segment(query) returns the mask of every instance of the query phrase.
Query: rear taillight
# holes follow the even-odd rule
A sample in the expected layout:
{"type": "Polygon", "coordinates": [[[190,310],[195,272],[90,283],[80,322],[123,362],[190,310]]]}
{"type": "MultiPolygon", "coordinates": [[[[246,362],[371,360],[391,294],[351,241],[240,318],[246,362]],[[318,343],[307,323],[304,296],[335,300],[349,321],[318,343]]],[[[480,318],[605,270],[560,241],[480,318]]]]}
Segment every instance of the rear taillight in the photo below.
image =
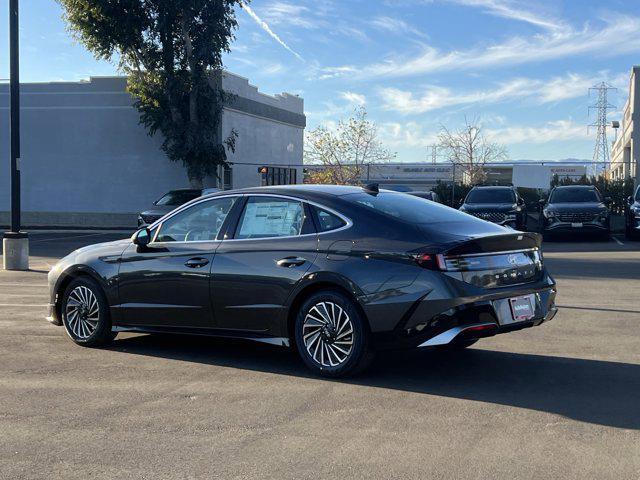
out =
{"type": "Polygon", "coordinates": [[[445,270],[446,266],[444,262],[444,258],[441,254],[422,253],[412,255],[417,264],[424,268],[435,270],[445,270]]]}

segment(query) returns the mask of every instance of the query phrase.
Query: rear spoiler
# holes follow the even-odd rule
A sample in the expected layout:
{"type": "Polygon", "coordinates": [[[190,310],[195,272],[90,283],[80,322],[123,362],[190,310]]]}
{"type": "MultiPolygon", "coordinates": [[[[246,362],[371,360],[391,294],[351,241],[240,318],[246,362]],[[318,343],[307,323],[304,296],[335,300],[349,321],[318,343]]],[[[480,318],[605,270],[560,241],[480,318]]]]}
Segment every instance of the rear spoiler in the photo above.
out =
{"type": "Polygon", "coordinates": [[[463,255],[521,250],[540,248],[542,243],[542,237],[539,233],[525,232],[514,232],[514,233],[491,235],[478,237],[462,242],[443,252],[441,252],[449,256],[463,255]]]}

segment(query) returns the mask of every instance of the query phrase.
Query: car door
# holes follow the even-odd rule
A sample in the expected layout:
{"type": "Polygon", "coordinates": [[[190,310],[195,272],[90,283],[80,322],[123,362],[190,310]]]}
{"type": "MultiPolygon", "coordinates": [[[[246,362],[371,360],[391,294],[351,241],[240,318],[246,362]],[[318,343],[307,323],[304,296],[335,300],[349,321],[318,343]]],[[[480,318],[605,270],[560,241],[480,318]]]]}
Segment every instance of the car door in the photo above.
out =
{"type": "Polygon", "coordinates": [[[317,237],[307,204],[302,200],[286,197],[263,195],[247,196],[236,226],[226,234],[217,251],[213,262],[211,292],[217,327],[225,329],[260,332],[278,335],[285,313],[285,303],[291,291],[313,264],[317,255],[317,237]]]}
{"type": "Polygon", "coordinates": [[[119,278],[120,317],[123,324],[144,326],[206,328],[214,327],[209,285],[211,265],[219,243],[218,236],[228,215],[239,196],[227,196],[197,202],[181,210],[164,220],[153,232],[153,241],[145,247],[130,245],[122,255],[119,278]]]}

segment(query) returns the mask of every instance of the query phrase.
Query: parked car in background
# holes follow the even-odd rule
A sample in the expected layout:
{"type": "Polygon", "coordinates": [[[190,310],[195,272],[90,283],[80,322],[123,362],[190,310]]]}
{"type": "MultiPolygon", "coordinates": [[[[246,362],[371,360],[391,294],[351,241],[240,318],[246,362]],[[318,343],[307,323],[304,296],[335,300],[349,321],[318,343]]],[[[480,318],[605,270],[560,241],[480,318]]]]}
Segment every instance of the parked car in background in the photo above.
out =
{"type": "Polygon", "coordinates": [[[631,196],[627,199],[628,205],[626,209],[625,228],[626,238],[632,239],[640,237],[640,186],[635,190],[635,195],[631,196]]]}
{"type": "Polygon", "coordinates": [[[603,197],[595,186],[587,185],[573,185],[569,186],[559,186],[552,189],[548,201],[541,200],[542,208],[542,214],[540,220],[541,230],[544,235],[565,234],[592,234],[608,239],[610,234],[610,210],[607,205],[611,200],[603,197]]]}
{"type": "Polygon", "coordinates": [[[439,197],[435,192],[431,191],[412,191],[408,194],[421,198],[422,198],[433,201],[439,203],[441,203],[439,197]]]}
{"type": "Polygon", "coordinates": [[[156,201],[150,209],[140,212],[137,221],[138,227],[151,224],[176,208],[200,196],[220,191],[220,189],[214,188],[207,188],[203,189],[178,189],[169,191],[156,201]]]}
{"type": "Polygon", "coordinates": [[[524,231],[527,226],[527,209],[524,201],[519,195],[515,187],[507,186],[478,186],[471,189],[464,200],[460,208],[461,211],[485,220],[501,225],[524,231]]]}
{"type": "Polygon", "coordinates": [[[556,284],[543,265],[540,234],[510,231],[433,202],[371,186],[293,185],[285,187],[264,187],[223,192],[196,199],[126,239],[82,248],[61,259],[49,273],[51,323],[63,324],[69,337],[80,346],[106,345],[121,331],[198,334],[250,339],[283,346],[294,345],[305,364],[316,373],[333,377],[356,373],[368,365],[376,349],[446,347],[459,350],[482,338],[540,325],[556,315],[556,284]]]}

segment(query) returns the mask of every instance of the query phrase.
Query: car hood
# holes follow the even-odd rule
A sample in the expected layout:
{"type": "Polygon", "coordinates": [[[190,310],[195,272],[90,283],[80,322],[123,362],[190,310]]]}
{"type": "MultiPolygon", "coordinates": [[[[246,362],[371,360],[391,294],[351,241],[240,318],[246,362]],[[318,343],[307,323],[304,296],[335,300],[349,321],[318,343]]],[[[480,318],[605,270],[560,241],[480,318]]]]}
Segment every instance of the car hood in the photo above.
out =
{"type": "Polygon", "coordinates": [[[161,206],[155,206],[147,210],[141,212],[141,215],[145,216],[162,217],[179,206],[167,206],[163,205],[161,206]]]}
{"type": "Polygon", "coordinates": [[[579,203],[560,203],[548,204],[546,208],[548,211],[557,212],[584,213],[597,213],[608,210],[606,206],[602,203],[596,202],[583,202],[579,203]]]}
{"type": "Polygon", "coordinates": [[[541,238],[539,234],[518,232],[495,224],[474,218],[473,221],[466,221],[444,222],[417,224],[418,228],[421,232],[426,243],[424,249],[434,253],[442,253],[446,252],[452,254],[475,253],[516,250],[539,247],[541,243],[541,238]]]}
{"type": "Polygon", "coordinates": [[[514,204],[496,203],[498,204],[463,204],[464,211],[471,213],[480,212],[507,212],[515,210],[514,204]]]}
{"type": "Polygon", "coordinates": [[[98,259],[109,262],[117,261],[124,251],[132,243],[129,238],[119,240],[106,242],[85,246],[72,252],[57,262],[49,273],[49,278],[57,278],[61,272],[76,264],[87,264],[94,260],[98,259]]]}

